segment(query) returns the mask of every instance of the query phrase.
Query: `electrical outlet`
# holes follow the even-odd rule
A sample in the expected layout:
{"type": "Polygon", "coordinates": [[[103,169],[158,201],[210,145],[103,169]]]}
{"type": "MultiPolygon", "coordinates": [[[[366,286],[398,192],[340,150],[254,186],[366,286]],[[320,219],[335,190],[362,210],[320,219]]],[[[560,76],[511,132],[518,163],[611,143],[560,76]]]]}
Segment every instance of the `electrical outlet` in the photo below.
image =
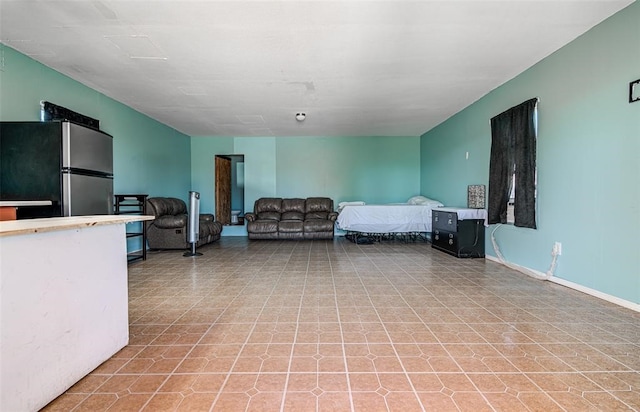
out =
{"type": "Polygon", "coordinates": [[[555,252],[558,256],[562,255],[562,246],[561,242],[555,242],[554,246],[554,250],[555,252]]]}

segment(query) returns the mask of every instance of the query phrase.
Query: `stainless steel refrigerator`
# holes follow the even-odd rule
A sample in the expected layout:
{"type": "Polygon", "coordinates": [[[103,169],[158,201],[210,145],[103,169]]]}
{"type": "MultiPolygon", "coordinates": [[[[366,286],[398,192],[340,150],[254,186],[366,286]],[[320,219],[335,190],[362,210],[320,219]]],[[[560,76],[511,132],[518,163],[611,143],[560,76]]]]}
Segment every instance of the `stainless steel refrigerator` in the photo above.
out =
{"type": "Polygon", "coordinates": [[[18,209],[18,218],[57,216],[101,215],[113,213],[113,161],[112,136],[97,130],[66,121],[53,121],[49,122],[0,122],[0,200],[52,200],[52,206],[48,207],[18,209]]]}

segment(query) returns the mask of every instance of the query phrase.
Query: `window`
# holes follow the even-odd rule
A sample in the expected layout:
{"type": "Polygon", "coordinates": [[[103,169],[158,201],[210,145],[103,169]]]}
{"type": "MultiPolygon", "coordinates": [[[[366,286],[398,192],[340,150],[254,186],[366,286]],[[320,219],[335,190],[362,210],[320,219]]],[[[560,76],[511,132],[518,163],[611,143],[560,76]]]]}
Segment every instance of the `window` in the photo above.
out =
{"type": "Polygon", "coordinates": [[[490,163],[488,215],[489,224],[513,222],[516,226],[536,229],[535,205],[536,201],[536,165],[537,99],[533,98],[498,115],[491,119],[491,127],[492,139],[490,163]],[[509,218],[512,209],[513,219],[509,218]]]}

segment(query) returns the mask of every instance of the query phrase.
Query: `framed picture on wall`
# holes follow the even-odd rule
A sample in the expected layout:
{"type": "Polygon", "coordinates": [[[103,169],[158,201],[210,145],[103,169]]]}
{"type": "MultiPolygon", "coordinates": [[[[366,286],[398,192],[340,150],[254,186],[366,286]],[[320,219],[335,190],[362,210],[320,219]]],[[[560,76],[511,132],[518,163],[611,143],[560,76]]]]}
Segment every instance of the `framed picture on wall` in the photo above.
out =
{"type": "Polygon", "coordinates": [[[640,101],[640,79],[639,79],[635,81],[634,81],[629,84],[629,103],[638,102],[640,101]]]}
{"type": "Polygon", "coordinates": [[[467,207],[471,209],[485,209],[485,185],[468,185],[468,202],[467,207]]]}

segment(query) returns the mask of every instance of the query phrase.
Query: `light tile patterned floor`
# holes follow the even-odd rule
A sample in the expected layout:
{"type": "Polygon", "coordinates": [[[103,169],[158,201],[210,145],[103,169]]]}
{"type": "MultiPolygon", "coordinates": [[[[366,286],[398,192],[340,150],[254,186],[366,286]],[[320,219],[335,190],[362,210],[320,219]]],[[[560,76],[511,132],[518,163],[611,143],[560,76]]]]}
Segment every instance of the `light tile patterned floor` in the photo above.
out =
{"type": "Polygon", "coordinates": [[[180,251],[151,252],[147,261],[130,265],[130,344],[46,407],[46,411],[448,411],[587,411],[640,410],[640,314],[549,282],[537,281],[484,259],[457,259],[432,249],[428,243],[384,242],[372,245],[356,245],[340,237],[333,241],[255,241],[228,237],[200,249],[204,256],[186,259],[180,251]]]}

